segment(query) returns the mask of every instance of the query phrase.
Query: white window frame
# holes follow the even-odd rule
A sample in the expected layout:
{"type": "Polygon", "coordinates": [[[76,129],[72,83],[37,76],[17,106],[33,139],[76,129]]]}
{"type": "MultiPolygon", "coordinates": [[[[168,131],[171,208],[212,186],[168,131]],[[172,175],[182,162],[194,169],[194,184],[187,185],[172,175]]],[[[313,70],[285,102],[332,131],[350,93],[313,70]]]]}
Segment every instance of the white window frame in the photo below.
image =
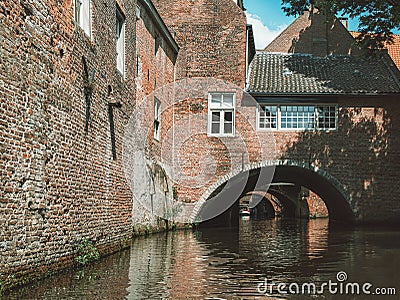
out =
{"type": "MultiPolygon", "coordinates": [[[[266,131],[298,131],[302,132],[303,131],[327,131],[325,132],[333,131],[337,131],[338,127],[338,104],[322,104],[306,103],[302,104],[282,103],[278,104],[270,103],[267,104],[258,104],[256,112],[256,125],[257,131],[261,132],[266,131]],[[281,107],[284,106],[314,106],[314,123],[312,128],[282,128],[282,120],[281,107]],[[276,128],[260,128],[260,110],[261,106],[277,106],[277,124],[276,128]],[[323,128],[319,127],[319,121],[318,108],[321,107],[329,107],[334,109],[335,117],[334,115],[335,123],[335,128],[323,128]]],[[[329,120],[333,117],[329,116],[329,120]]]]}
{"type": "Polygon", "coordinates": [[[116,63],[117,69],[123,76],[125,79],[125,31],[126,19],[121,9],[120,9],[117,4],[116,13],[116,63]]]}
{"type": "Polygon", "coordinates": [[[256,124],[257,131],[277,131],[278,129],[278,121],[280,117],[280,112],[279,105],[275,104],[266,104],[262,105],[257,105],[257,109],[256,124]],[[276,115],[276,126],[274,129],[273,127],[265,128],[260,127],[260,114],[262,107],[266,107],[265,106],[271,107],[275,107],[277,108],[276,115]]]}
{"type": "Polygon", "coordinates": [[[92,5],[91,0],[74,0],[74,10],[75,22],[84,32],[91,40],[92,37],[92,5]]]}
{"type": "Polygon", "coordinates": [[[209,92],[208,97],[208,127],[207,131],[209,136],[228,137],[235,137],[235,114],[236,92],[209,92]],[[219,127],[219,133],[212,133],[212,112],[220,112],[219,127]],[[232,133],[224,133],[225,117],[226,112],[232,112],[232,133]],[[221,97],[221,102],[218,104],[212,102],[213,96],[217,96],[217,95],[221,97]],[[232,104],[227,103],[223,100],[226,95],[232,96],[232,104]]]}
{"type": "MultiPolygon", "coordinates": [[[[279,120],[279,129],[283,131],[312,131],[316,130],[316,118],[315,113],[316,109],[316,105],[312,104],[282,104],[280,105],[279,106],[280,117],[279,120]],[[294,107],[313,107],[312,113],[313,111],[312,121],[313,119],[312,127],[299,127],[295,128],[293,127],[287,128],[289,127],[283,128],[282,125],[282,117],[283,119],[282,112],[282,106],[289,107],[289,106],[294,107]]],[[[286,122],[287,125],[290,122],[286,122]]],[[[295,112],[299,112],[301,111],[297,111],[295,112]]]]}
{"type": "Polygon", "coordinates": [[[155,140],[160,141],[161,122],[161,101],[155,97],[154,98],[154,125],[153,123],[154,129],[154,135],[153,135],[155,140]]]}

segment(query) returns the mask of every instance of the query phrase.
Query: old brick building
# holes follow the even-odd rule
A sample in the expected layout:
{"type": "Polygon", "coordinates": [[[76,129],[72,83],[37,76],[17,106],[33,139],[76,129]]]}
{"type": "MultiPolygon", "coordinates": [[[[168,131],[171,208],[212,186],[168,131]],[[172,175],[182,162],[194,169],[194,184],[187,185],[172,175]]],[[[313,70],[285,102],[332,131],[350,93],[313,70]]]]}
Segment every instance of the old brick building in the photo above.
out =
{"type": "Polygon", "coordinates": [[[175,0],[171,1],[163,0],[155,0],[154,3],[163,19],[174,36],[177,42],[181,47],[178,57],[177,66],[177,79],[192,77],[212,77],[226,80],[234,83],[239,86],[243,86],[244,82],[246,67],[246,61],[245,57],[246,49],[246,19],[243,9],[242,1],[220,1],[202,0],[198,1],[182,0],[175,0]]]}
{"type": "MultiPolygon", "coordinates": [[[[161,87],[173,83],[175,79],[176,63],[179,47],[151,1],[143,0],[139,0],[137,5],[136,40],[136,107],[131,117],[135,119],[138,114],[144,114],[145,119],[149,121],[149,125],[152,129],[149,137],[152,145],[156,148],[160,138],[161,126],[161,109],[165,107],[166,103],[161,103],[160,99],[155,96],[155,91],[161,87]]],[[[159,219],[151,208],[138,201],[133,201],[133,222],[135,231],[149,230],[151,226],[153,230],[164,226],[164,222],[159,219]]],[[[139,185],[144,187],[146,194],[152,194],[152,187],[150,183],[146,185],[142,178],[139,185]]],[[[146,172],[146,168],[136,168],[131,172],[142,174],[146,172]]],[[[131,186],[131,189],[140,190],[140,187],[131,186]]]]}
{"type": "MultiPolygon", "coordinates": [[[[337,219],[368,221],[398,221],[398,179],[399,109],[396,103],[400,87],[383,60],[368,61],[347,57],[318,58],[314,56],[261,53],[256,55],[250,69],[248,65],[255,53],[251,27],[246,24],[242,1],[220,0],[128,1],[22,1],[6,0],[0,4],[1,69],[0,144],[1,177],[0,196],[0,282],[7,287],[73,264],[78,245],[87,237],[104,255],[129,244],[134,230],[147,230],[152,226],[165,226],[159,217],[173,219],[183,212],[179,221],[191,222],[212,216],[203,213],[210,207],[219,213],[247,193],[268,188],[268,182],[293,184],[294,188],[283,190],[278,186],[273,192],[276,197],[297,197],[302,186],[315,191],[324,199],[332,216],[337,219]],[[212,200],[216,195],[229,196],[218,208],[212,200]],[[248,93],[244,92],[248,70],[248,93]],[[262,172],[272,166],[275,172],[262,172]],[[374,210],[378,202],[380,214],[374,210]],[[321,121],[315,117],[321,111],[321,121]]],[[[329,39],[323,36],[323,16],[313,13],[318,29],[297,32],[281,51],[322,55],[356,53],[351,37],[340,23],[336,23],[329,39]],[[333,36],[345,35],[345,46],[334,41],[333,36]]]]}
{"type": "MultiPolygon", "coordinates": [[[[384,48],[379,52],[382,52],[384,56],[386,54],[385,52],[387,51],[387,54],[393,62],[393,64],[398,68],[393,68],[395,73],[397,74],[398,78],[400,78],[400,35],[396,34],[392,34],[392,41],[388,41],[384,44],[384,48]]],[[[353,37],[356,38],[360,36],[360,32],[350,32],[353,37]]]]}
{"type": "MultiPolygon", "coordinates": [[[[188,3],[180,3],[201,13],[205,18],[196,17],[188,11],[179,12],[177,4],[171,9],[160,1],[156,1],[157,9],[149,0],[127,1],[22,1],[6,0],[0,4],[1,69],[0,80],[1,107],[0,140],[1,179],[0,196],[0,252],[1,286],[6,288],[24,281],[73,264],[78,245],[87,237],[104,255],[127,245],[139,224],[157,225],[149,214],[142,214],[141,208],[133,205],[131,186],[125,175],[123,164],[123,140],[126,128],[140,103],[150,101],[148,109],[151,126],[151,156],[156,158],[163,126],[168,127],[168,118],[157,119],[166,106],[153,94],[161,87],[185,76],[217,76],[244,86],[246,66],[246,39],[249,35],[241,1],[220,1],[218,5],[211,1],[201,1],[194,6],[188,3]]],[[[174,194],[172,189],[165,196],[174,194]]]]}
{"type": "MultiPolygon", "coordinates": [[[[334,19],[328,22],[326,16],[315,8],[300,16],[261,52],[257,54],[251,66],[247,90],[258,102],[257,128],[261,131],[274,131],[279,156],[284,160],[302,162],[306,165],[313,165],[323,169],[341,182],[353,203],[358,202],[354,211],[364,211],[355,218],[377,219],[384,215],[387,220],[395,221],[397,208],[396,184],[389,180],[383,180],[386,173],[395,174],[396,165],[392,163],[398,154],[395,146],[398,142],[395,124],[400,85],[392,59],[384,53],[378,56],[366,58],[361,50],[356,48],[356,41],[347,30],[345,20],[334,19]],[[376,200],[386,202],[386,208],[378,214],[371,207],[376,200]],[[373,156],[370,149],[375,149],[373,156]],[[376,143],[381,145],[376,148],[376,143]]],[[[324,215],[324,209],[320,198],[312,188],[308,200],[311,215],[324,215]]],[[[330,213],[334,210],[330,207],[330,195],[326,194],[325,200],[330,213]]],[[[311,178],[307,184],[312,186],[311,178]]]]}
{"type": "MultiPolygon", "coordinates": [[[[146,90],[153,93],[148,95],[136,110],[139,116],[128,126],[132,132],[125,142],[126,156],[125,165],[134,190],[134,198],[149,211],[165,218],[175,215],[174,211],[183,209],[174,206],[170,199],[185,203],[195,203],[207,186],[193,188],[186,186],[176,178],[176,174],[183,176],[188,183],[195,179],[193,173],[203,172],[195,167],[199,165],[199,149],[209,149],[221,162],[224,155],[216,145],[221,143],[207,135],[207,121],[198,120],[208,115],[208,93],[207,86],[212,86],[214,91],[229,86],[235,90],[243,90],[245,82],[245,73],[255,51],[252,36],[251,26],[246,25],[246,20],[241,2],[227,1],[199,1],[195,3],[182,1],[154,1],[156,7],[179,46],[175,70],[175,83],[150,87],[146,90]]],[[[190,222],[190,212],[178,220],[190,222]]]]}
{"type": "Polygon", "coordinates": [[[108,253],[129,244],[132,234],[132,197],[121,166],[122,141],[124,128],[135,102],[136,53],[135,44],[136,3],[131,1],[10,1],[2,1],[0,8],[0,50],[1,54],[0,91],[1,102],[0,145],[1,176],[0,193],[0,263],[2,287],[18,283],[27,278],[39,276],[73,264],[78,244],[85,238],[93,241],[102,253],[108,253]]]}

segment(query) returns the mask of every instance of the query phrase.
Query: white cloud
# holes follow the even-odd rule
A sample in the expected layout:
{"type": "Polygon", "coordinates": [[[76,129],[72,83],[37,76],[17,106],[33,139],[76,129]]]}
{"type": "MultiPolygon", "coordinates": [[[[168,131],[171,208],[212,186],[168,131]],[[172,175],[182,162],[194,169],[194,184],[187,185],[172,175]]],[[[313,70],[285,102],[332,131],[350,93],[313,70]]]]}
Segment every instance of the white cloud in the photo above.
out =
{"type": "Polygon", "coordinates": [[[247,23],[252,25],[254,34],[255,42],[255,46],[257,50],[261,50],[263,49],[274,39],[288,26],[284,24],[279,26],[278,29],[274,30],[269,29],[262,21],[260,17],[256,15],[246,12],[247,19],[247,23]]]}

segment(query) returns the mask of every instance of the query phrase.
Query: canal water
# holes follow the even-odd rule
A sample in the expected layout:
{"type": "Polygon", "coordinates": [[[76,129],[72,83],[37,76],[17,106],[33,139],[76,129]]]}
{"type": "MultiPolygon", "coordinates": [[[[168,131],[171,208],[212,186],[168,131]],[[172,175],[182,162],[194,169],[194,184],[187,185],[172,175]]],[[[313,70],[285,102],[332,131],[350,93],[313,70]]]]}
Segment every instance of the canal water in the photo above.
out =
{"type": "Polygon", "coordinates": [[[367,229],[337,229],[330,227],[327,220],[241,220],[239,230],[223,228],[198,231],[178,231],[137,238],[132,242],[131,248],[105,258],[83,269],[66,271],[62,274],[40,281],[14,291],[3,298],[8,299],[282,299],[400,299],[400,231],[369,228],[367,229]],[[378,294],[393,294],[395,289],[396,295],[384,296],[378,294]]]}

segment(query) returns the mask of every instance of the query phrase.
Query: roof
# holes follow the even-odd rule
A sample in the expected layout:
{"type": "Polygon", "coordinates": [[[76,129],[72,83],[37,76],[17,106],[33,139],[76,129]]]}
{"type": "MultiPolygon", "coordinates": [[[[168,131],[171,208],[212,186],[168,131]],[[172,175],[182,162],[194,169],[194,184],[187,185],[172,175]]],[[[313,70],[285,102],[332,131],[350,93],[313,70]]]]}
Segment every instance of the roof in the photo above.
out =
{"type": "Polygon", "coordinates": [[[252,25],[251,24],[247,24],[246,28],[247,28],[248,45],[249,55],[248,62],[250,63],[254,57],[256,53],[254,36],[253,29],[252,25]]]}
{"type": "MultiPolygon", "coordinates": [[[[385,45],[385,47],[388,51],[388,53],[391,57],[393,61],[396,65],[399,70],[400,70],[400,35],[395,35],[394,33],[393,38],[393,43],[386,42],[385,45]]],[[[353,37],[356,38],[361,34],[358,32],[350,32],[353,37]]]]}
{"type": "Polygon", "coordinates": [[[400,71],[400,35],[393,35],[393,44],[388,43],[387,42],[385,46],[388,50],[388,52],[391,57],[398,68],[400,71]]]}
{"type": "Polygon", "coordinates": [[[370,95],[400,93],[400,83],[391,70],[383,57],[379,57],[364,59],[348,56],[338,56],[316,57],[311,55],[279,53],[258,52],[255,57],[250,67],[249,83],[246,91],[253,94],[272,95],[318,95],[323,94],[327,95],[346,94],[366,94],[370,95]]]}
{"type": "Polygon", "coordinates": [[[311,26],[310,12],[306,10],[303,14],[298,17],[287,27],[269,44],[264,48],[264,51],[269,52],[281,52],[288,53],[292,52],[293,41],[298,40],[300,35],[306,28],[311,26]]]}

